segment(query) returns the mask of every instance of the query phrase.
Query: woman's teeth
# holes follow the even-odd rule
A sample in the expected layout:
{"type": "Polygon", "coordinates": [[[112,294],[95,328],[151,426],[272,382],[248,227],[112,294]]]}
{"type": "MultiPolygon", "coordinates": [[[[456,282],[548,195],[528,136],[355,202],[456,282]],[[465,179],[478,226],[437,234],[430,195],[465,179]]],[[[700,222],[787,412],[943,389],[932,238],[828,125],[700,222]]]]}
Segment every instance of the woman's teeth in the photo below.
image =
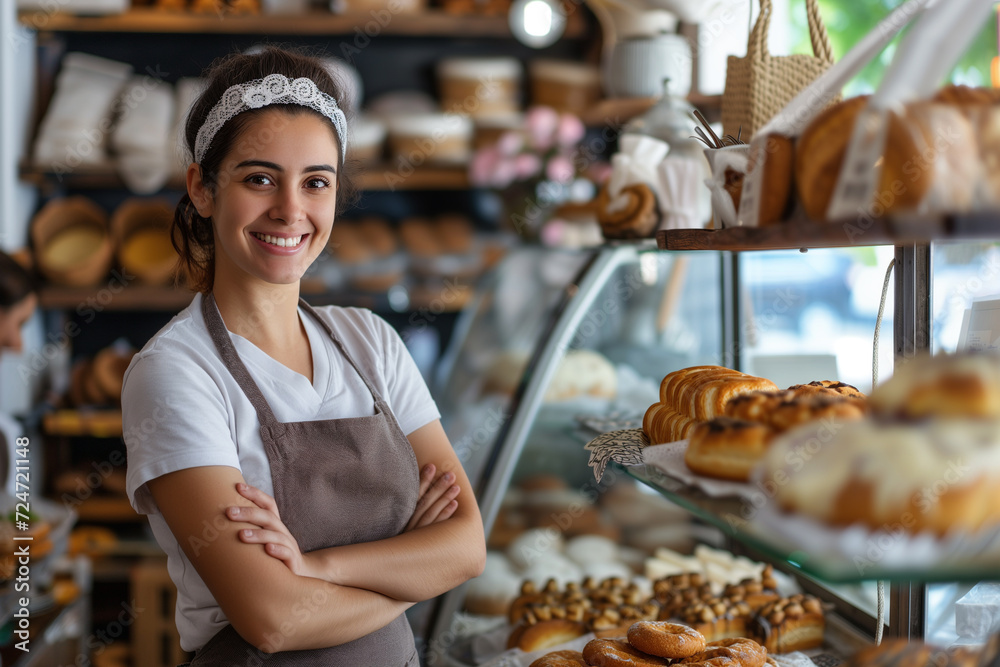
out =
{"type": "Polygon", "coordinates": [[[281,247],[295,247],[301,242],[302,236],[290,237],[291,238],[281,237],[277,237],[265,234],[255,233],[251,233],[257,238],[267,243],[281,247]]]}

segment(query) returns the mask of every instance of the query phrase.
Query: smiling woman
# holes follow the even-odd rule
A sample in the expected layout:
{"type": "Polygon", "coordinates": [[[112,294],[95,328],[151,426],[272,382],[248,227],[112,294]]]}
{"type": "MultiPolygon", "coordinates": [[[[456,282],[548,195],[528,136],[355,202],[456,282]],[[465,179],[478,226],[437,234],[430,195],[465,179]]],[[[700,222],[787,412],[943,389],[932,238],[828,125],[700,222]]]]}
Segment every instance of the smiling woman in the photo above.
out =
{"type": "Polygon", "coordinates": [[[366,309],[312,308],[299,299],[300,278],[326,246],[345,191],[346,120],[339,107],[337,87],[317,60],[271,47],[255,55],[235,55],[213,66],[206,89],[189,112],[185,139],[194,159],[187,171],[187,194],[177,207],[174,242],[200,294],[135,356],[126,374],[122,398],[128,460],[127,492],[135,509],[147,515],[178,591],[176,619],[183,649],[197,651],[192,665],[230,665],[267,652],[273,665],[359,664],[418,665],[415,642],[403,612],[416,602],[436,596],[481,573],[486,556],[482,522],[469,482],[440,424],[438,410],[397,333],[366,309]]]}

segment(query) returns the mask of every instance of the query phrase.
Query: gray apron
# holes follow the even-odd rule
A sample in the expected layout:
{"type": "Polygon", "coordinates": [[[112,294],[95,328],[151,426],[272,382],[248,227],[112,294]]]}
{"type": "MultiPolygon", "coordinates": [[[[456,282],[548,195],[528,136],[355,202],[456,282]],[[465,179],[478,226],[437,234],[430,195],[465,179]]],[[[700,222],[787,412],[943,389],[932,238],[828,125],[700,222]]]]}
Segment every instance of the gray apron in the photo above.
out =
{"type": "MultiPolygon", "coordinates": [[[[237,353],[211,294],[203,297],[202,309],[209,332],[225,364],[257,411],[262,437],[271,472],[275,500],[283,521],[304,553],[323,548],[380,540],[401,534],[413,512],[419,495],[418,464],[411,446],[391,412],[363,369],[355,362],[332,329],[302,300],[300,306],[320,323],[372,394],[376,413],[371,416],[280,424],[237,353]]],[[[252,665],[281,666],[416,667],[418,663],[412,629],[403,613],[386,626],[352,642],[328,648],[265,654],[247,642],[228,624],[197,651],[191,667],[232,667],[252,665]]]]}

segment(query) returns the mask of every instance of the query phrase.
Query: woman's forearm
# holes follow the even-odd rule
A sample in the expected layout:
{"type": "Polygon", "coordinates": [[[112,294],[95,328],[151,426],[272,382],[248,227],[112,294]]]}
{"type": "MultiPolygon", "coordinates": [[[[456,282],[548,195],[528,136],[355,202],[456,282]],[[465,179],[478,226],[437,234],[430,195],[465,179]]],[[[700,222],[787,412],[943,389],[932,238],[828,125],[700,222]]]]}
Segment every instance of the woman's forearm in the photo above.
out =
{"type": "Polygon", "coordinates": [[[417,602],[435,597],[480,574],[485,560],[485,549],[481,527],[474,524],[478,518],[454,518],[380,541],[336,547],[311,553],[310,557],[319,558],[324,580],[342,585],[371,590],[397,600],[417,602]]]}

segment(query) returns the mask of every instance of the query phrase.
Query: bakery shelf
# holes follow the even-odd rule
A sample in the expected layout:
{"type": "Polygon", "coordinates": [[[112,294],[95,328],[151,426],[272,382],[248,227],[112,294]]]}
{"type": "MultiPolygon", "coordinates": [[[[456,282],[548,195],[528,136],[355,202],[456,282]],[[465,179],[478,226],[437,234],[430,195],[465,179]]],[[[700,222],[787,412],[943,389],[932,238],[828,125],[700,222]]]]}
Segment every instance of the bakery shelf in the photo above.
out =
{"type": "Polygon", "coordinates": [[[193,293],[183,288],[135,285],[122,288],[118,281],[113,280],[107,285],[83,287],[44,286],[39,291],[39,302],[43,309],[59,309],[103,311],[129,311],[144,310],[149,311],[180,310],[187,306],[193,297],[193,293]]]}
{"type": "MultiPolygon", "coordinates": [[[[424,166],[403,172],[396,163],[386,162],[362,167],[354,179],[356,187],[363,190],[454,190],[467,189],[469,185],[466,165],[424,166]]],[[[99,189],[121,189],[127,187],[113,166],[80,167],[64,172],[59,172],[30,165],[21,165],[20,177],[23,182],[40,188],[56,186],[82,190],[99,189]]],[[[172,190],[185,190],[184,180],[174,178],[168,181],[164,188],[172,190]]]]}
{"type": "Polygon", "coordinates": [[[134,510],[125,496],[93,496],[82,501],[73,508],[77,513],[79,522],[130,522],[139,521],[144,522],[145,518],[134,510]]]}
{"type": "Polygon", "coordinates": [[[42,428],[47,435],[72,437],[84,436],[103,438],[121,437],[123,432],[122,425],[122,414],[120,410],[57,410],[43,415],[42,428]]]}
{"type": "MultiPolygon", "coordinates": [[[[732,497],[712,497],[673,478],[651,465],[616,467],[656,491],[666,498],[736,539],[759,551],[768,558],[779,560],[805,575],[830,583],[846,584],[877,580],[893,582],[945,582],[994,580],[1000,578],[1000,562],[989,563],[955,560],[935,568],[919,566],[909,569],[880,563],[877,557],[864,561],[863,568],[851,559],[826,553],[812,553],[786,548],[753,521],[754,505],[748,500],[732,497]]],[[[877,551],[879,547],[876,543],[873,548],[877,551]]]]}
{"type": "Polygon", "coordinates": [[[657,232],[657,244],[660,249],[681,251],[696,250],[734,251],[775,250],[889,245],[917,245],[937,241],[995,240],[1000,232],[1000,218],[995,211],[978,213],[928,218],[853,219],[841,222],[823,223],[802,219],[788,221],[779,225],[758,228],[738,227],[715,230],[691,229],[661,230],[657,232]]]}
{"type": "MultiPolygon", "coordinates": [[[[659,97],[643,97],[639,98],[611,98],[603,99],[581,114],[581,119],[586,126],[593,127],[602,127],[607,126],[620,129],[623,124],[647,111],[658,102],[659,97]]],[[[693,93],[687,97],[688,102],[712,119],[721,108],[722,95],[705,95],[693,93]]]]}
{"type": "MultiPolygon", "coordinates": [[[[129,286],[115,291],[111,288],[44,286],[39,291],[41,308],[46,309],[74,310],[81,312],[88,310],[113,311],[180,311],[192,301],[193,293],[184,288],[165,286],[129,286]]],[[[302,296],[313,306],[335,305],[366,308],[381,312],[398,309],[390,303],[389,295],[384,292],[367,292],[355,290],[308,291],[303,287],[302,296]]],[[[415,287],[407,289],[408,305],[403,310],[431,309],[435,312],[457,312],[469,299],[472,290],[461,290],[461,298],[444,290],[431,290],[415,287]]]]}
{"type": "MultiPolygon", "coordinates": [[[[138,7],[120,14],[105,16],[79,16],[63,12],[23,11],[18,15],[22,25],[37,30],[75,32],[162,33],[309,35],[353,35],[354,29],[374,22],[379,34],[422,37],[487,37],[506,38],[511,36],[506,16],[456,15],[437,10],[422,11],[418,13],[397,13],[381,20],[367,12],[339,14],[320,11],[289,15],[260,14],[236,15],[199,14],[188,12],[174,12],[138,7]]],[[[585,36],[588,27],[579,12],[569,14],[565,37],[578,38],[585,36]]]]}

